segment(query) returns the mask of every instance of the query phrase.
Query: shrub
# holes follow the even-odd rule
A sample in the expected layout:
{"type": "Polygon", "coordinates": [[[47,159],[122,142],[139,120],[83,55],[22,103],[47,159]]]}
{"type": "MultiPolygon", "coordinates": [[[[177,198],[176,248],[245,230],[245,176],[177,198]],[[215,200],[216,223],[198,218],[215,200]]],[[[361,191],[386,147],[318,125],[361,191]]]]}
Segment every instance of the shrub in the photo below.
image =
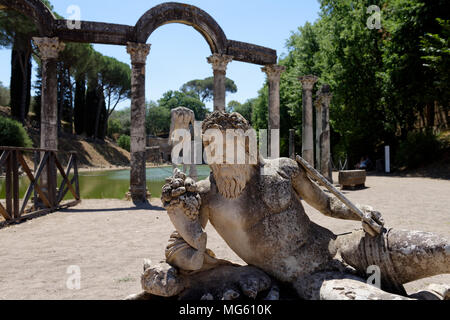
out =
{"type": "Polygon", "coordinates": [[[413,132],[409,133],[406,140],[400,143],[395,159],[397,166],[405,166],[410,169],[414,169],[432,162],[438,158],[443,148],[442,143],[438,139],[438,137],[431,132],[413,132]]]}
{"type": "Polygon", "coordinates": [[[32,147],[32,142],[23,126],[18,122],[9,118],[4,117],[0,116],[0,146],[4,146],[21,147],[28,148],[32,147]]]}
{"type": "Polygon", "coordinates": [[[121,133],[122,131],[122,127],[121,122],[117,119],[110,119],[108,122],[108,131],[107,129],[108,135],[109,137],[114,139],[114,136],[121,133]]]}
{"type": "Polygon", "coordinates": [[[117,142],[119,146],[123,149],[124,149],[130,152],[130,136],[125,135],[121,135],[118,140],[117,142]]]}

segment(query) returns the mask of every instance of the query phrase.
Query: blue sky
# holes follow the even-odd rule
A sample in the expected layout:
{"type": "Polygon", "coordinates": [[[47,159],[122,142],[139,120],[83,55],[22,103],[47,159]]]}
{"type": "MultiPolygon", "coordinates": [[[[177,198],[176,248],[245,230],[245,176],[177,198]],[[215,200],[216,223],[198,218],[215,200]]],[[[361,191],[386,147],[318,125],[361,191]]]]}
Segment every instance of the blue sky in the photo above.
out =
{"type": "MultiPolygon", "coordinates": [[[[285,43],[291,32],[308,21],[312,22],[317,19],[320,7],[317,0],[187,0],[179,1],[194,5],[209,13],[223,29],[228,39],[252,43],[275,49],[279,56],[286,52],[285,43]]],[[[148,41],[152,46],[147,62],[146,100],[158,100],[167,90],[177,90],[186,82],[193,79],[201,79],[212,76],[212,68],[205,60],[211,53],[208,45],[201,35],[191,27],[179,24],[171,24],[160,27],[152,34],[148,41]]],[[[135,25],[140,16],[152,7],[166,1],[140,0],[52,0],[56,13],[66,18],[71,15],[66,11],[70,5],[80,6],[82,20],[135,25]]],[[[227,76],[235,81],[238,87],[238,93],[227,95],[227,102],[234,100],[244,102],[250,98],[256,97],[265,80],[265,75],[260,71],[261,66],[234,61],[229,65],[227,76]]],[[[124,46],[95,45],[95,49],[105,55],[114,57],[129,64],[130,59],[124,46]]],[[[2,49],[0,53],[0,81],[9,87],[10,69],[10,50],[2,49]]],[[[120,107],[128,106],[130,102],[123,102],[120,107]]],[[[213,106],[208,104],[209,109],[213,106]]]]}

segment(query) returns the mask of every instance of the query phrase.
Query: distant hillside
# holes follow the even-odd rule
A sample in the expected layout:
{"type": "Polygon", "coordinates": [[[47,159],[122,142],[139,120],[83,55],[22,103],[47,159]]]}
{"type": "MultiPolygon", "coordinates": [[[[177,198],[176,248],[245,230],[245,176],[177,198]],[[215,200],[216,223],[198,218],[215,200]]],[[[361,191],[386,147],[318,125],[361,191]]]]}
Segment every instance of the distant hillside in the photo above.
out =
{"type": "MultiPolygon", "coordinates": [[[[121,148],[111,140],[107,139],[103,142],[95,142],[89,139],[85,139],[82,137],[63,133],[61,137],[59,137],[59,150],[67,152],[73,151],[77,152],[79,167],[82,168],[109,168],[129,166],[130,164],[130,153],[127,151],[121,148]]],[[[33,142],[33,147],[39,147],[40,136],[38,128],[34,128],[31,124],[27,123],[25,127],[29,135],[33,142]]],[[[0,107],[0,115],[10,117],[10,109],[7,107],[0,107]]],[[[30,165],[32,160],[28,157],[27,161],[30,165]]],[[[68,159],[60,159],[64,162],[68,159]]]]}

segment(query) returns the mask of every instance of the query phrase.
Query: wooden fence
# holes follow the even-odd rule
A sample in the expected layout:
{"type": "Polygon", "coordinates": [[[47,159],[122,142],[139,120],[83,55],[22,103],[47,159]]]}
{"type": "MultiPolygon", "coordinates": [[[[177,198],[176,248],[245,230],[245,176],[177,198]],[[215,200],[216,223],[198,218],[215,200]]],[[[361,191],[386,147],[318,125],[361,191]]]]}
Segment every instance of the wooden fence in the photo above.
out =
{"type": "Polygon", "coordinates": [[[77,157],[76,153],[64,153],[53,150],[39,149],[4,147],[0,147],[0,173],[5,173],[5,199],[0,199],[0,214],[6,221],[6,223],[16,222],[76,205],[81,202],[79,188],[77,157]],[[22,200],[20,198],[19,189],[20,167],[28,179],[29,185],[22,200]],[[24,153],[32,153],[34,161],[34,170],[31,170],[24,158],[24,153]],[[69,160],[65,171],[58,158],[57,154],[64,154],[69,156],[69,160]],[[72,195],[74,200],[64,203],[63,200],[69,191],[72,195]],[[62,178],[59,188],[57,186],[57,174],[58,170],[62,178]],[[27,204],[33,194],[33,206],[27,210],[27,204]],[[73,177],[69,181],[69,176],[73,170],[73,177]]]}

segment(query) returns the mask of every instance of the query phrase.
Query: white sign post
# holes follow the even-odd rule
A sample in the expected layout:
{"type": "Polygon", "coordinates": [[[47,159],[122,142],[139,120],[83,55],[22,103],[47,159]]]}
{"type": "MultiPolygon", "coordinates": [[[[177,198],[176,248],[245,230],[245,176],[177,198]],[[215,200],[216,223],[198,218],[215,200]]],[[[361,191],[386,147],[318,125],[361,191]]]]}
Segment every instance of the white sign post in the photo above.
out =
{"type": "Polygon", "coordinates": [[[385,146],[385,171],[386,173],[390,173],[390,146],[385,146]]]}

